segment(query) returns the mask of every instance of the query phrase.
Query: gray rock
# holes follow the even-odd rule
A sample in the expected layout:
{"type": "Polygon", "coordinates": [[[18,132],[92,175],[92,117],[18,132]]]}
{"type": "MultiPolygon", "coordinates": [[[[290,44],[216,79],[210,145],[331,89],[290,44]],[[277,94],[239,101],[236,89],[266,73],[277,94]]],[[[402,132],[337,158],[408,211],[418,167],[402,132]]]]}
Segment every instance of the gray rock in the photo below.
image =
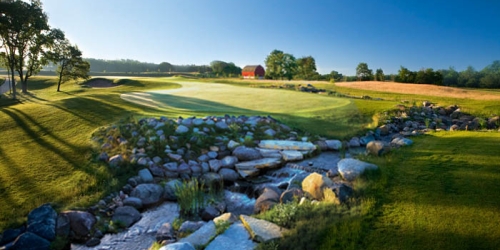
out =
{"type": "Polygon", "coordinates": [[[112,156],[109,160],[108,164],[112,167],[116,167],[120,166],[123,162],[124,160],[122,155],[121,154],[117,154],[119,155],[112,156]]]}
{"type": "Polygon", "coordinates": [[[352,148],[353,147],[359,147],[361,146],[360,141],[361,140],[357,137],[353,137],[353,139],[352,137],[348,144],[348,146],[352,148]]]}
{"type": "Polygon", "coordinates": [[[164,170],[163,168],[156,165],[150,165],[148,168],[151,173],[153,177],[164,177],[165,175],[164,170]]]}
{"type": "Polygon", "coordinates": [[[196,249],[191,243],[185,242],[176,242],[178,243],[174,243],[166,245],[160,248],[159,250],[196,250],[196,249]]]}
{"type": "Polygon", "coordinates": [[[287,141],[281,140],[262,140],[259,144],[260,149],[261,148],[267,149],[286,150],[292,150],[307,151],[311,151],[315,150],[315,145],[310,142],[287,141]]]}
{"type": "Polygon", "coordinates": [[[177,195],[175,194],[176,188],[177,187],[183,184],[182,183],[180,180],[176,179],[169,181],[165,184],[164,189],[164,193],[163,195],[165,200],[170,201],[177,201],[177,195]]]}
{"type": "Polygon", "coordinates": [[[192,122],[193,125],[198,126],[202,125],[204,122],[202,119],[196,118],[197,119],[193,119],[192,122]]]}
{"type": "Polygon", "coordinates": [[[157,184],[140,184],[131,192],[130,196],[140,198],[144,206],[146,206],[156,204],[162,200],[163,196],[163,187],[157,184]]]}
{"type": "Polygon", "coordinates": [[[269,188],[265,188],[263,192],[258,198],[255,203],[254,208],[254,213],[258,214],[258,213],[269,210],[270,209],[275,206],[279,202],[280,198],[280,194],[278,193],[273,189],[269,188]]]}
{"type": "Polygon", "coordinates": [[[408,146],[413,144],[413,141],[411,139],[405,138],[396,138],[391,141],[391,144],[398,146],[408,146]]]}
{"type": "Polygon", "coordinates": [[[138,176],[142,179],[143,183],[152,183],[153,181],[153,176],[149,170],[150,169],[142,169],[138,172],[138,176]]]}
{"type": "Polygon", "coordinates": [[[263,158],[262,157],[259,151],[254,148],[251,148],[243,146],[238,146],[240,147],[235,148],[233,152],[233,155],[237,157],[239,161],[250,161],[255,160],[263,158]]]}
{"type": "Polygon", "coordinates": [[[90,234],[91,231],[96,222],[96,218],[91,214],[87,212],[79,211],[65,211],[61,213],[65,215],[69,218],[71,231],[73,232],[74,239],[85,240],[89,239],[91,235],[90,234]]]}
{"type": "MultiPolygon", "coordinates": [[[[24,233],[26,229],[24,226],[19,228],[13,229],[9,229],[5,230],[1,235],[0,233],[0,246],[3,246],[7,244],[7,243],[11,243],[13,241],[19,236],[23,233],[24,233]]],[[[68,221],[67,232],[68,234],[69,232],[69,218],[68,221]]],[[[57,233],[57,228],[56,231],[57,233]]],[[[67,238],[67,233],[66,235],[67,238]]]]}
{"type": "Polygon", "coordinates": [[[207,223],[203,221],[195,221],[197,222],[191,221],[186,221],[184,222],[183,222],[178,231],[181,232],[194,232],[200,228],[207,223]]]}
{"type": "Polygon", "coordinates": [[[52,241],[55,239],[56,233],[55,231],[56,227],[57,214],[55,210],[51,206],[50,204],[45,204],[31,211],[28,215],[27,227],[27,231],[35,234],[47,240],[52,241]]]}
{"type": "Polygon", "coordinates": [[[251,161],[242,162],[235,164],[235,166],[237,170],[250,169],[255,169],[253,168],[261,169],[265,169],[276,168],[280,166],[282,162],[281,163],[281,159],[273,158],[262,158],[264,159],[260,159],[251,161]]]}
{"type": "Polygon", "coordinates": [[[390,132],[390,127],[387,125],[383,125],[378,128],[380,132],[380,135],[383,136],[388,135],[390,132]]]}
{"type": "Polygon", "coordinates": [[[155,237],[157,242],[168,241],[166,242],[175,241],[175,239],[174,230],[170,223],[164,223],[157,231],[156,235],[155,237]]]}
{"type": "Polygon", "coordinates": [[[218,172],[221,167],[221,162],[219,160],[215,159],[209,161],[209,164],[211,171],[216,172],[218,172]]]}
{"type": "Polygon", "coordinates": [[[215,123],[215,127],[220,130],[229,130],[229,128],[226,122],[220,121],[219,121],[215,123]]]}
{"type": "Polygon", "coordinates": [[[258,149],[261,154],[263,158],[282,158],[282,155],[280,154],[280,150],[267,149],[263,149],[259,148],[258,149]]]}
{"type": "Polygon", "coordinates": [[[168,171],[173,172],[177,172],[178,170],[178,163],[176,162],[170,162],[163,165],[163,167],[168,171]]]}
{"type": "Polygon", "coordinates": [[[369,163],[350,158],[340,160],[337,165],[339,173],[344,179],[348,181],[352,181],[354,180],[362,174],[365,170],[374,169],[379,169],[376,165],[369,163]]]}
{"type": "Polygon", "coordinates": [[[115,222],[119,222],[123,223],[125,227],[129,227],[142,218],[142,215],[134,207],[128,206],[121,206],[123,207],[118,207],[115,211],[112,217],[112,221],[115,222]]]}
{"type": "Polygon", "coordinates": [[[221,213],[218,209],[213,206],[206,206],[201,212],[201,217],[204,221],[208,221],[212,220],[217,217],[221,215],[221,213]]]}
{"type": "Polygon", "coordinates": [[[19,250],[49,250],[50,248],[51,242],[46,239],[34,233],[28,232],[26,232],[22,234],[13,242],[12,248],[8,248],[8,249],[19,250]]]}
{"type": "Polygon", "coordinates": [[[264,220],[256,219],[252,217],[244,215],[240,215],[240,219],[250,234],[253,240],[261,243],[266,242],[283,237],[283,233],[289,230],[282,228],[275,224],[264,220]]]}
{"type": "Polygon", "coordinates": [[[375,140],[374,136],[372,135],[366,135],[368,136],[361,137],[360,140],[360,145],[362,146],[366,145],[370,142],[375,140]]]}
{"type": "Polygon", "coordinates": [[[218,154],[218,153],[213,151],[209,151],[207,154],[207,155],[210,159],[214,159],[217,158],[218,154]]]}
{"type": "Polygon", "coordinates": [[[89,239],[85,244],[86,247],[94,247],[100,244],[101,242],[99,238],[94,238],[96,237],[89,239]]]}
{"type": "Polygon", "coordinates": [[[203,162],[207,162],[211,159],[210,158],[207,154],[203,154],[198,157],[198,161],[203,162]]]}
{"type": "Polygon", "coordinates": [[[380,156],[389,152],[390,151],[390,147],[383,142],[381,141],[370,141],[366,146],[366,153],[370,155],[379,156],[380,156]]]}
{"type": "Polygon", "coordinates": [[[225,156],[221,161],[221,167],[224,168],[234,168],[235,164],[238,163],[238,158],[234,156],[225,156]]]}
{"type": "Polygon", "coordinates": [[[208,186],[217,186],[223,182],[221,175],[217,173],[210,172],[203,174],[200,178],[200,180],[208,186]]]}
{"type": "Polygon", "coordinates": [[[225,189],[224,194],[224,200],[227,206],[226,207],[226,211],[233,214],[238,215],[242,214],[251,215],[253,212],[254,207],[255,203],[255,199],[251,198],[244,194],[240,193],[231,192],[225,189]]]}
{"type": "Polygon", "coordinates": [[[273,137],[275,136],[277,132],[274,130],[270,128],[270,129],[265,130],[264,133],[264,134],[268,136],[273,137]]]}
{"type": "Polygon", "coordinates": [[[281,194],[279,201],[280,203],[285,204],[294,201],[294,199],[298,199],[297,200],[303,197],[304,195],[302,189],[293,187],[288,189],[281,194]]]}
{"type": "Polygon", "coordinates": [[[126,206],[131,206],[137,209],[142,209],[143,206],[142,201],[142,200],[136,197],[128,197],[123,200],[123,205],[126,206]]]}
{"type": "Polygon", "coordinates": [[[167,156],[171,159],[175,161],[179,161],[182,160],[182,156],[178,154],[176,154],[168,153],[167,156]]]}
{"type": "Polygon", "coordinates": [[[239,177],[240,176],[235,170],[226,168],[221,168],[218,173],[221,175],[223,180],[227,182],[235,182],[239,177]]]}
{"type": "Polygon", "coordinates": [[[196,248],[207,244],[216,234],[216,229],[215,224],[213,221],[209,221],[209,222],[192,234],[188,236],[185,238],[179,240],[179,242],[185,242],[189,243],[196,248]]]}
{"type": "Polygon", "coordinates": [[[188,132],[189,130],[189,128],[183,125],[180,125],[176,128],[175,133],[179,134],[183,134],[188,132]]]}
{"type": "Polygon", "coordinates": [[[228,148],[231,150],[235,149],[236,147],[240,146],[240,143],[238,143],[232,140],[230,140],[227,145],[227,149],[228,148]]]}
{"type": "Polygon", "coordinates": [[[109,157],[107,153],[106,152],[102,152],[98,157],[98,160],[101,161],[107,162],[109,159],[109,157]]]}
{"type": "Polygon", "coordinates": [[[257,244],[250,239],[250,235],[243,225],[242,223],[235,223],[228,228],[225,232],[215,238],[204,250],[232,250],[236,249],[236,245],[238,250],[251,250],[256,248],[257,244]]]}
{"type": "Polygon", "coordinates": [[[335,150],[337,151],[341,149],[342,147],[342,142],[338,140],[326,140],[325,142],[327,145],[328,150],[335,150]]]}
{"type": "Polygon", "coordinates": [[[281,156],[284,161],[298,161],[303,159],[303,155],[301,152],[294,150],[282,150],[284,151],[280,151],[281,156]]]}

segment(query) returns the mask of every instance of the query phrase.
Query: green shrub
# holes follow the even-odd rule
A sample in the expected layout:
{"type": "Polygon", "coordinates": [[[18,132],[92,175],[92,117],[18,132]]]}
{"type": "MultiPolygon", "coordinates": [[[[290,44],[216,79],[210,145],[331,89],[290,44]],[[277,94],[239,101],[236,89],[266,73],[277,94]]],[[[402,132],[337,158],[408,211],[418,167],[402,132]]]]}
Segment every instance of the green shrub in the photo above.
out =
{"type": "Polygon", "coordinates": [[[197,179],[193,179],[189,181],[185,181],[180,185],[175,186],[175,194],[178,198],[178,202],[180,209],[181,215],[188,216],[195,216],[205,207],[206,203],[204,188],[205,186],[203,182],[199,183],[197,179]]]}

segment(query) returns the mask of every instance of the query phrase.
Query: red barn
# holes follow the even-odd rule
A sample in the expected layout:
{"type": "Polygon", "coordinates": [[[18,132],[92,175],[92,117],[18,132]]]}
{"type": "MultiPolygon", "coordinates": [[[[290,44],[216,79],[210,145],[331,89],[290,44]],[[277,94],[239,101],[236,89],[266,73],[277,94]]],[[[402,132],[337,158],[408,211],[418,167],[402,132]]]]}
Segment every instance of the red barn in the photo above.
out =
{"type": "Polygon", "coordinates": [[[265,72],[264,68],[260,65],[246,65],[242,70],[242,74],[243,78],[254,78],[263,79],[265,74],[265,72]]]}

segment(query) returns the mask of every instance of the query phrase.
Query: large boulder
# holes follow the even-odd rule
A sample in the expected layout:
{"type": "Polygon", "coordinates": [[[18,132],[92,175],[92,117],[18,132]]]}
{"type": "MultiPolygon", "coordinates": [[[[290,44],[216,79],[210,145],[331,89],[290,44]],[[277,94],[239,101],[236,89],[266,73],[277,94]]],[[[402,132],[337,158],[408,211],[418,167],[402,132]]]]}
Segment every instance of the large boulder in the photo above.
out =
{"type": "Polygon", "coordinates": [[[233,152],[233,155],[237,157],[239,161],[250,161],[255,160],[263,158],[262,157],[260,153],[257,149],[243,146],[238,146],[240,147],[235,148],[233,152]]]}
{"type": "Polygon", "coordinates": [[[142,201],[142,200],[136,197],[126,197],[123,201],[123,205],[126,206],[131,206],[139,210],[140,208],[141,210],[143,206],[142,201]]]}
{"type": "Polygon", "coordinates": [[[121,206],[123,207],[118,207],[115,211],[112,217],[112,221],[116,223],[117,222],[122,222],[124,226],[128,228],[129,227],[142,218],[142,215],[134,207],[128,206],[121,206]]]}
{"type": "Polygon", "coordinates": [[[294,187],[293,187],[286,190],[281,194],[280,199],[280,203],[285,204],[294,201],[294,199],[300,199],[304,194],[302,190],[302,189],[294,187]]]}
{"type": "Polygon", "coordinates": [[[130,196],[139,198],[145,206],[156,204],[160,202],[162,200],[164,188],[161,186],[157,184],[140,184],[131,192],[130,196]]]}
{"type": "Polygon", "coordinates": [[[26,229],[24,226],[19,228],[13,229],[9,229],[5,230],[1,235],[0,233],[0,246],[3,246],[13,241],[19,236],[23,233],[24,233],[26,229]]]}
{"type": "Polygon", "coordinates": [[[254,213],[258,213],[269,210],[270,209],[280,202],[280,193],[276,192],[276,190],[269,188],[265,187],[267,188],[264,188],[263,192],[258,198],[255,203],[254,208],[254,213]]]}
{"type": "Polygon", "coordinates": [[[240,219],[245,227],[249,231],[250,235],[253,240],[261,243],[270,241],[276,239],[281,238],[286,231],[288,230],[268,221],[258,219],[248,216],[244,215],[240,215],[240,219]]]}
{"type": "Polygon", "coordinates": [[[50,204],[45,204],[31,211],[28,215],[27,227],[27,231],[35,234],[41,237],[50,241],[54,241],[56,234],[56,226],[57,214],[50,204]]]}
{"type": "Polygon", "coordinates": [[[356,179],[358,177],[366,170],[375,169],[379,169],[376,165],[358,160],[350,158],[340,160],[337,165],[339,173],[344,179],[348,181],[352,181],[356,179]]]}
{"type": "Polygon", "coordinates": [[[185,238],[180,239],[179,242],[184,242],[189,243],[196,248],[199,247],[203,246],[210,242],[210,241],[216,234],[216,229],[214,221],[210,221],[207,223],[195,232],[191,234],[185,238]]]}
{"type": "Polygon", "coordinates": [[[370,155],[379,156],[380,156],[389,152],[390,151],[390,147],[383,142],[381,141],[370,141],[366,146],[366,153],[370,155]]]}
{"type": "Polygon", "coordinates": [[[253,212],[255,203],[255,199],[250,198],[246,195],[242,193],[231,192],[225,189],[224,194],[224,201],[226,204],[226,211],[230,213],[237,214],[237,215],[242,214],[251,215],[253,212]]]}
{"type": "Polygon", "coordinates": [[[315,150],[315,146],[313,143],[309,142],[290,141],[280,140],[262,140],[259,144],[260,149],[261,148],[267,149],[288,150],[310,151],[311,151],[315,150]]]}
{"type": "Polygon", "coordinates": [[[321,175],[317,173],[310,173],[302,182],[302,188],[305,193],[309,195],[314,199],[318,200],[322,200],[324,197],[323,192],[324,194],[324,189],[333,186],[333,182],[330,179],[323,175],[321,175]]]}
{"type": "Polygon", "coordinates": [[[235,223],[228,228],[225,232],[215,238],[204,250],[231,250],[236,249],[243,250],[252,250],[256,248],[258,244],[251,240],[249,232],[245,228],[242,223],[235,223]]]}
{"type": "Polygon", "coordinates": [[[50,241],[34,233],[28,232],[26,232],[19,236],[14,242],[11,248],[7,248],[9,249],[18,250],[49,250],[51,245],[50,241]]]}
{"type": "Polygon", "coordinates": [[[60,214],[66,215],[69,218],[71,231],[73,232],[74,238],[78,240],[82,240],[90,238],[90,233],[94,226],[96,222],[95,216],[87,212],[81,211],[65,211],[60,214]]]}

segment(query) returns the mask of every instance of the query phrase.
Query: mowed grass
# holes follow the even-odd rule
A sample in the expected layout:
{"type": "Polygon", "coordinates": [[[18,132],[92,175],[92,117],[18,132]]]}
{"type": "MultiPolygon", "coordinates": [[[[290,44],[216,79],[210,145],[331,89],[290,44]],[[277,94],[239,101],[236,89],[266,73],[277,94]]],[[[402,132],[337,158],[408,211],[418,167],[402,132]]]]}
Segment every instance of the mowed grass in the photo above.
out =
{"type": "Polygon", "coordinates": [[[375,216],[371,221],[362,245],[366,249],[500,249],[500,228],[497,224],[500,220],[500,165],[500,156],[498,146],[500,142],[500,133],[476,132],[440,132],[416,138],[413,146],[399,150],[386,157],[369,159],[381,167],[386,185],[375,192],[379,205],[373,212],[375,216]]]}

